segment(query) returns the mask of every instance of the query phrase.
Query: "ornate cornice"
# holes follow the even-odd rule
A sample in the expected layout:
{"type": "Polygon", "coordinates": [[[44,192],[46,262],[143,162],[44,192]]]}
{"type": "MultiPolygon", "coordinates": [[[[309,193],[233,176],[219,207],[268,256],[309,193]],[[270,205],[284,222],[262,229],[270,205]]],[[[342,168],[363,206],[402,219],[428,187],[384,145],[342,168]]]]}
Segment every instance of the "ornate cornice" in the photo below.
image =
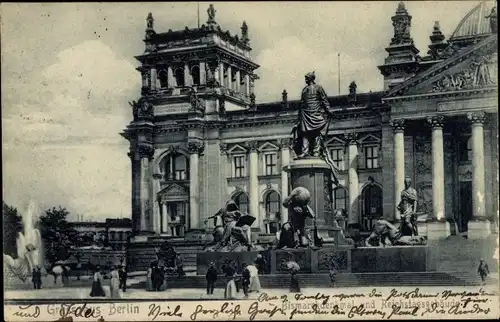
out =
{"type": "Polygon", "coordinates": [[[390,124],[394,132],[404,132],[405,124],[405,119],[395,119],[390,121],[390,124]]]}
{"type": "Polygon", "coordinates": [[[482,112],[469,112],[471,113],[467,113],[467,118],[471,124],[483,125],[485,123],[486,119],[486,113],[482,112]]]}
{"type": "Polygon", "coordinates": [[[142,143],[137,146],[137,152],[138,152],[141,159],[143,158],[147,158],[151,159],[153,157],[155,149],[154,148],[152,144],[146,144],[142,143]]]}
{"type": "Polygon", "coordinates": [[[433,129],[437,129],[441,128],[441,130],[444,126],[444,117],[442,116],[430,116],[432,117],[427,117],[427,122],[433,129]]]}

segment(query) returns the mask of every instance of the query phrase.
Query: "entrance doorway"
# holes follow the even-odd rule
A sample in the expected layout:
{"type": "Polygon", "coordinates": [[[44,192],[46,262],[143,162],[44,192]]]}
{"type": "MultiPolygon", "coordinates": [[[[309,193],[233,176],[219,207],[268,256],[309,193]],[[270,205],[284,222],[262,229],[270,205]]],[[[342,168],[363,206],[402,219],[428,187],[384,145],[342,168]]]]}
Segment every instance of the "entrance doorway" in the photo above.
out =
{"type": "Polygon", "coordinates": [[[472,217],[472,182],[470,181],[459,182],[459,209],[458,228],[459,232],[467,232],[467,228],[468,222],[472,217]]]}

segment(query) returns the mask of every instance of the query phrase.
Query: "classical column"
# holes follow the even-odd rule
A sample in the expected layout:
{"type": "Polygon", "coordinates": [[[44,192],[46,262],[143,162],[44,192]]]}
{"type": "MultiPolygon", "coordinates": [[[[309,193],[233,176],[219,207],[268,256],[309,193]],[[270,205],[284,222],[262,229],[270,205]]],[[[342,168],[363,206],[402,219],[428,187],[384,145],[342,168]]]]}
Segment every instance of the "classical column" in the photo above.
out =
{"type": "Polygon", "coordinates": [[[168,66],[167,71],[167,77],[168,87],[171,88],[177,87],[177,85],[176,78],[174,76],[172,66],[168,66]]]}
{"type": "Polygon", "coordinates": [[[200,198],[199,165],[199,156],[202,152],[204,148],[204,144],[202,140],[197,139],[193,140],[190,139],[187,144],[189,155],[189,178],[190,182],[189,193],[189,225],[187,228],[190,230],[199,229],[199,222],[200,214],[199,210],[200,198]]]}
{"type": "Polygon", "coordinates": [[[193,81],[189,65],[190,64],[186,63],[184,65],[184,72],[185,84],[186,86],[190,86],[193,85],[193,81]]]}
{"type": "Polygon", "coordinates": [[[149,232],[149,221],[152,220],[151,215],[152,210],[150,204],[149,184],[150,180],[149,175],[149,165],[153,155],[154,151],[153,147],[146,145],[140,145],[138,148],[140,159],[140,182],[139,186],[140,206],[140,228],[141,232],[149,232]]]}
{"type": "Polygon", "coordinates": [[[240,92],[240,84],[241,80],[240,75],[240,70],[236,70],[236,74],[235,76],[236,80],[234,85],[234,89],[236,92],[240,92]]]}
{"type": "Polygon", "coordinates": [[[156,90],[157,86],[157,72],[156,68],[151,68],[150,73],[150,78],[151,76],[150,83],[150,89],[152,90],[156,90]]]}
{"type": "MultiPolygon", "coordinates": [[[[290,161],[290,139],[282,139],[278,142],[281,147],[281,163],[282,167],[281,171],[281,203],[282,203],[284,199],[288,196],[289,192],[289,187],[288,172],[284,171],[283,167],[288,166],[290,161]]],[[[281,204],[281,222],[283,224],[288,222],[288,209],[281,204]]]]}
{"type": "Polygon", "coordinates": [[[445,218],[445,206],[444,183],[444,156],[443,133],[443,116],[427,117],[427,120],[432,128],[432,184],[433,206],[433,219],[442,220],[445,218]]]}
{"type": "Polygon", "coordinates": [[[131,161],[131,174],[132,184],[131,195],[132,217],[132,232],[134,235],[140,232],[141,229],[140,199],[139,200],[138,188],[140,185],[138,179],[140,179],[140,173],[138,169],[140,160],[136,151],[131,147],[131,151],[127,154],[131,161]]]}
{"type": "Polygon", "coordinates": [[[200,63],[199,61],[199,67],[200,81],[199,79],[200,85],[203,85],[207,83],[206,69],[206,65],[205,62],[201,61],[200,63]]]}
{"type": "Polygon", "coordinates": [[[224,79],[224,64],[225,63],[221,62],[219,64],[219,83],[221,86],[225,86],[224,79]]]}
{"type": "Polygon", "coordinates": [[[245,76],[245,95],[248,96],[250,95],[250,77],[247,73],[245,76]]]}
{"type": "Polygon", "coordinates": [[[250,201],[249,208],[250,215],[254,216],[256,219],[254,223],[255,226],[260,227],[262,224],[260,217],[259,208],[259,196],[258,173],[258,141],[248,141],[247,145],[250,151],[249,154],[249,203],[250,201]]]}
{"type": "Polygon", "coordinates": [[[474,113],[468,113],[466,118],[471,122],[472,138],[472,190],[473,194],[472,198],[473,212],[473,218],[484,218],[486,214],[485,210],[486,206],[485,201],[485,174],[484,151],[484,130],[483,126],[485,121],[485,112],[476,112],[474,113]]]}
{"type": "Polygon", "coordinates": [[[391,121],[391,125],[393,129],[394,137],[394,150],[393,154],[394,160],[394,218],[395,221],[400,221],[401,215],[398,209],[398,206],[401,200],[401,193],[404,189],[405,169],[405,162],[404,139],[404,131],[405,119],[397,119],[391,121]]]}
{"type": "Polygon", "coordinates": [[[168,211],[167,204],[164,202],[161,203],[162,211],[162,219],[161,232],[164,233],[169,233],[168,222],[169,224],[168,215],[168,211]]]}
{"type": "Polygon", "coordinates": [[[349,203],[348,224],[354,224],[358,223],[359,219],[358,211],[359,193],[359,180],[357,171],[358,167],[358,154],[357,133],[346,133],[345,136],[348,143],[348,159],[349,163],[348,174],[348,187],[349,203]]]}

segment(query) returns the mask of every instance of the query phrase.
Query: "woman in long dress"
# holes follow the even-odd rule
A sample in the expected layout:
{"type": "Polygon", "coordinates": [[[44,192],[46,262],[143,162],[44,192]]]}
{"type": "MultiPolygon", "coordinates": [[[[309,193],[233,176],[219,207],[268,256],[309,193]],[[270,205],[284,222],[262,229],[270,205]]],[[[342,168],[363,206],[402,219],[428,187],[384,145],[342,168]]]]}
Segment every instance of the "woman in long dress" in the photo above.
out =
{"type": "Polygon", "coordinates": [[[119,275],[117,268],[115,268],[115,269],[111,271],[110,288],[110,298],[114,299],[121,298],[120,288],[120,284],[119,275]]]}
{"type": "Polygon", "coordinates": [[[249,292],[259,292],[261,288],[260,280],[258,274],[258,270],[256,266],[252,265],[248,265],[247,268],[250,273],[250,279],[249,292]]]}
{"type": "Polygon", "coordinates": [[[104,288],[103,290],[102,283],[102,276],[100,272],[100,268],[98,266],[94,273],[93,278],[93,282],[91,291],[90,296],[93,297],[104,297],[105,295],[104,288]]]}
{"type": "Polygon", "coordinates": [[[154,289],[152,280],[153,276],[153,262],[148,269],[147,273],[146,288],[147,291],[153,291],[154,289]]]}

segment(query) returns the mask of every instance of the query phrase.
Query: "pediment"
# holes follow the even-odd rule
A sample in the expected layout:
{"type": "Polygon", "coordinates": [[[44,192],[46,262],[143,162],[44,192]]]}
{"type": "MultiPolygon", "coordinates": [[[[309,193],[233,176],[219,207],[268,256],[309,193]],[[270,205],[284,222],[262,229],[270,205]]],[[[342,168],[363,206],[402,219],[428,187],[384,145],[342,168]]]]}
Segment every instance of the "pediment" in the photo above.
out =
{"type": "Polygon", "coordinates": [[[173,184],[170,184],[158,193],[159,198],[178,197],[186,197],[188,196],[188,192],[186,188],[176,183],[171,183],[173,184]]]}
{"type": "Polygon", "coordinates": [[[275,151],[279,150],[279,147],[269,142],[266,142],[258,149],[262,152],[271,151],[275,151]]]}
{"type": "Polygon", "coordinates": [[[493,35],[478,43],[459,52],[447,59],[437,63],[429,69],[406,81],[400,84],[388,91],[386,98],[391,98],[422,95],[426,94],[449,93],[471,90],[478,90],[496,88],[498,83],[497,76],[498,55],[497,54],[497,35],[493,35]]]}
{"type": "Polygon", "coordinates": [[[247,153],[247,149],[238,144],[236,144],[228,150],[228,153],[231,154],[245,154],[247,153]]]}
{"type": "Polygon", "coordinates": [[[347,142],[343,140],[335,136],[326,141],[325,145],[328,146],[344,146],[346,143],[347,142]]]}
{"type": "Polygon", "coordinates": [[[368,134],[359,139],[359,143],[363,144],[367,144],[371,143],[375,144],[376,143],[380,143],[381,139],[378,137],[372,134],[368,134]]]}

